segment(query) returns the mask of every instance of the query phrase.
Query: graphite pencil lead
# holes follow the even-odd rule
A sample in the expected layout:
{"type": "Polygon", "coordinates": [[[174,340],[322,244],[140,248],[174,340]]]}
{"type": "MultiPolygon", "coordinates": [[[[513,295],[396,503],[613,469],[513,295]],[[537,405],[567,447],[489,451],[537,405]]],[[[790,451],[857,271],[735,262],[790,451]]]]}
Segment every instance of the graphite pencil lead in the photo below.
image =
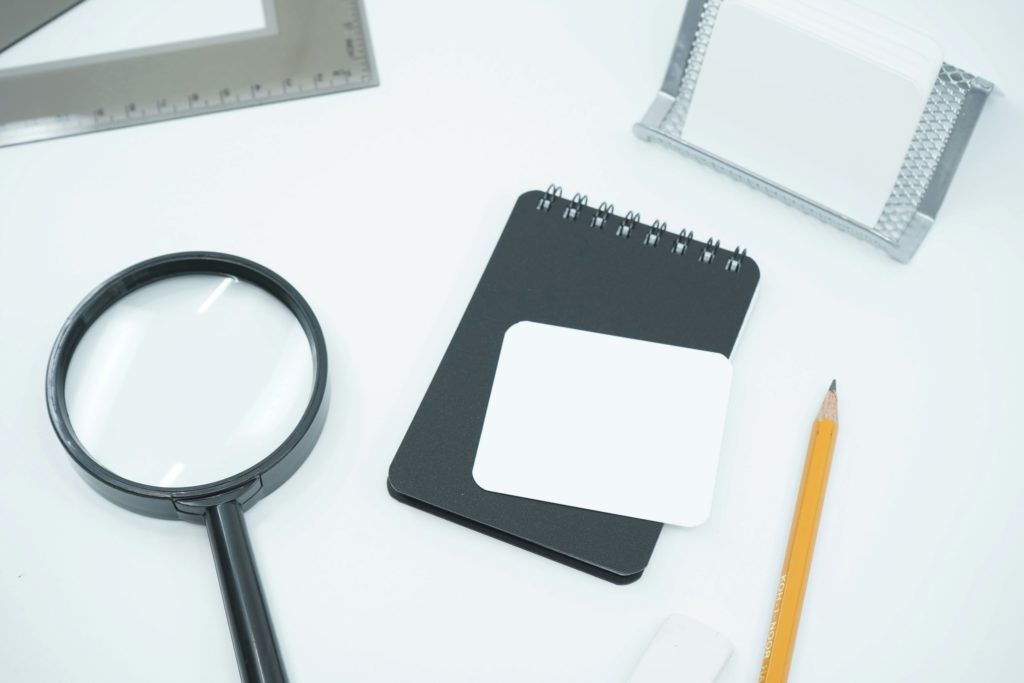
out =
{"type": "Polygon", "coordinates": [[[838,423],[838,413],[836,387],[836,383],[834,379],[823,401],[817,417],[818,420],[830,420],[838,423]]]}

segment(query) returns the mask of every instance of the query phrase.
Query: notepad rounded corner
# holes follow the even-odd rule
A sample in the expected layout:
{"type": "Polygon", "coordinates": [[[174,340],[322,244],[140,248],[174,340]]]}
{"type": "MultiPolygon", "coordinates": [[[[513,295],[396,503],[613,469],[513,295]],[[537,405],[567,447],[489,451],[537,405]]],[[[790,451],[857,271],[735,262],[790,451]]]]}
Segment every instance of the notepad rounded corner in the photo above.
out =
{"type": "Polygon", "coordinates": [[[402,472],[394,460],[389,468],[387,479],[387,488],[392,494],[397,493],[401,495],[405,495],[404,487],[402,480],[402,472]]]}
{"type": "Polygon", "coordinates": [[[520,205],[525,205],[533,208],[537,207],[540,201],[547,193],[541,190],[529,190],[519,195],[516,202],[517,207],[520,205]]]}
{"type": "Polygon", "coordinates": [[[757,259],[749,255],[744,255],[739,268],[747,272],[747,278],[753,282],[755,289],[760,280],[761,272],[757,259]]]}

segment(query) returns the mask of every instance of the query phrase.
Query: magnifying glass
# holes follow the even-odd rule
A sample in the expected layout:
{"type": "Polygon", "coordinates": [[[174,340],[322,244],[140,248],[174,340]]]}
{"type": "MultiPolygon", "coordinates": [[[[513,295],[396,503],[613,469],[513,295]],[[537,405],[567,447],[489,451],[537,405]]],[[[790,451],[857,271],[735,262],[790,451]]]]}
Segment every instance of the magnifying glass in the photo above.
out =
{"type": "Polygon", "coordinates": [[[282,484],[305,460],[321,433],[328,407],[326,346],[319,323],[305,300],[287,281],[259,264],[228,254],[189,252],[163,256],[134,265],[101,284],[71,314],[56,339],[47,370],[46,395],[50,418],[56,434],[91,486],[118,505],[146,515],[204,523],[207,527],[242,680],[263,683],[287,680],[259,579],[242,512],[282,484]]]}

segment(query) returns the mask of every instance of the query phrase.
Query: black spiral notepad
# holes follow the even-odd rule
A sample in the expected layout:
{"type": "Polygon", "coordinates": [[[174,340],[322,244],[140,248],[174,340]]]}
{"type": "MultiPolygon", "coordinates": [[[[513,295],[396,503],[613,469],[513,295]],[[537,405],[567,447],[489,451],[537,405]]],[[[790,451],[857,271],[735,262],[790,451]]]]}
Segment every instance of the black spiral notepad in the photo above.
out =
{"type": "MultiPolygon", "coordinates": [[[[759,280],[759,268],[742,250],[721,249],[718,241],[697,242],[691,233],[671,234],[662,223],[642,224],[639,214],[615,215],[613,206],[589,207],[585,196],[563,199],[560,188],[551,187],[545,192],[531,191],[519,197],[483,275],[390,468],[387,488],[396,499],[619,584],[637,580],[648,564],[661,529],[658,523],[489,492],[476,485],[472,471],[505,331],[516,322],[528,321],[731,355],[759,280]]],[[[673,416],[651,405],[651,421],[636,429],[673,429],[673,416]]],[[[604,419],[615,419],[615,406],[610,405],[604,419]]],[[[686,434],[679,434],[680,448],[685,448],[686,434]]]]}

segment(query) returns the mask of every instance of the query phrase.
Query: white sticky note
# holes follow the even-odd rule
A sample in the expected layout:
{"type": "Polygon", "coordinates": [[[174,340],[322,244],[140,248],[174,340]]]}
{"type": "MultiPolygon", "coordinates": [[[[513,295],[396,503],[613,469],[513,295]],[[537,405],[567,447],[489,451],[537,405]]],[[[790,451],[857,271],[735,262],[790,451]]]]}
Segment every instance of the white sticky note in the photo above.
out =
{"type": "Polygon", "coordinates": [[[472,474],[478,485],[490,491],[676,525],[695,526],[705,521],[710,512],[731,383],[731,362],[721,354],[582,331],[531,322],[520,322],[506,331],[472,474]]]}
{"type": "Polygon", "coordinates": [[[889,197],[943,61],[941,48],[927,36],[843,0],[725,0],[719,10],[682,131],[683,140],[870,228],[876,224],[889,197]]]}
{"type": "Polygon", "coordinates": [[[713,629],[693,619],[680,615],[673,615],[663,624],[627,683],[713,683],[731,655],[732,645],[729,640],[713,629]]]}

